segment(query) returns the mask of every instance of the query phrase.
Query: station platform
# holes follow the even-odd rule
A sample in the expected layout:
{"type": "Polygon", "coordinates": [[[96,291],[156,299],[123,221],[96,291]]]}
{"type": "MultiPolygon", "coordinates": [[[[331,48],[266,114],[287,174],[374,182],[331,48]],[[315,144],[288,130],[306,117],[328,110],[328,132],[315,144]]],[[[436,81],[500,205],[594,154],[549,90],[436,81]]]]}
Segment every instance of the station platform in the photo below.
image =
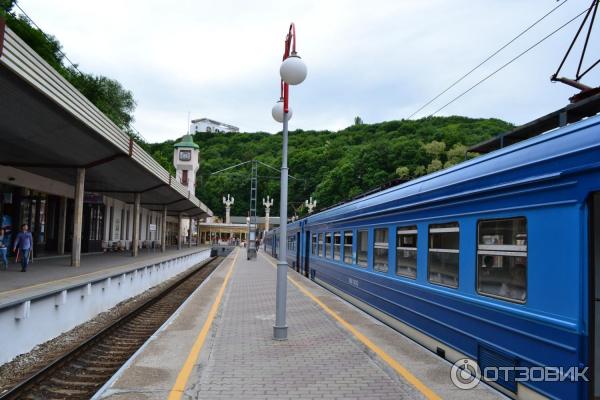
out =
{"type": "Polygon", "coordinates": [[[164,254],[157,249],[147,250],[143,248],[135,259],[127,252],[118,252],[86,254],[82,254],[80,267],[70,267],[70,256],[35,259],[29,266],[27,272],[21,272],[21,266],[12,258],[7,270],[0,269],[0,308],[20,301],[47,293],[79,285],[83,283],[128,271],[149,263],[157,263],[175,257],[194,253],[209,248],[208,246],[194,246],[181,249],[169,248],[164,254]]]}
{"type": "Polygon", "coordinates": [[[272,340],[275,305],[275,260],[260,251],[256,260],[247,260],[244,249],[238,249],[229,256],[180,308],[96,395],[94,399],[293,399],[493,399],[506,398],[485,385],[466,391],[454,387],[449,376],[452,365],[313,282],[289,269],[288,278],[287,319],[289,328],[287,341],[272,340]]]}

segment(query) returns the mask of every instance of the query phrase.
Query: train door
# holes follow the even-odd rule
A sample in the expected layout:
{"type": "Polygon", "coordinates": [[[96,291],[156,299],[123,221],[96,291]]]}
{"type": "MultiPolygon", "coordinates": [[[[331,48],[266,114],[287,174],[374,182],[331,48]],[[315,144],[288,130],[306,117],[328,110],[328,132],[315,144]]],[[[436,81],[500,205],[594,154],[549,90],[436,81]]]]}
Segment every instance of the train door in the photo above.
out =
{"type": "Polygon", "coordinates": [[[590,272],[589,276],[590,284],[590,329],[593,329],[589,336],[590,344],[590,351],[591,369],[593,373],[591,389],[593,394],[590,398],[600,398],[600,192],[592,194],[590,208],[590,227],[589,231],[590,241],[590,272]]]}
{"type": "Polygon", "coordinates": [[[311,240],[311,236],[309,231],[307,231],[306,233],[305,231],[304,248],[304,266],[303,264],[304,269],[303,272],[304,276],[308,277],[309,275],[309,269],[310,251],[312,243],[311,240]]]}
{"type": "Polygon", "coordinates": [[[300,272],[300,250],[301,252],[300,245],[300,241],[301,233],[297,231],[295,240],[296,264],[296,271],[299,272],[300,272]]]}

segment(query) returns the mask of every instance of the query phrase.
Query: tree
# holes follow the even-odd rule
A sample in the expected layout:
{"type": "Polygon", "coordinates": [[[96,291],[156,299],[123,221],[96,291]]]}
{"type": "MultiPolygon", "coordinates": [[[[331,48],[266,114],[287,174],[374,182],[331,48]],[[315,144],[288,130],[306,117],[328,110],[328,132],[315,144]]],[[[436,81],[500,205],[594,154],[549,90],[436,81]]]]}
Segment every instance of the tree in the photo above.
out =
{"type": "Polygon", "coordinates": [[[426,153],[431,156],[435,159],[439,159],[441,155],[445,151],[446,145],[444,142],[434,140],[429,143],[423,145],[423,147],[426,153]]]}
{"type": "Polygon", "coordinates": [[[11,12],[13,7],[16,2],[16,0],[0,0],[0,13],[7,13],[11,12]]]}
{"type": "Polygon", "coordinates": [[[425,166],[421,165],[420,165],[416,167],[414,171],[414,176],[417,177],[424,175],[425,175],[427,171],[426,170],[425,166]]]}
{"type": "Polygon", "coordinates": [[[447,151],[446,156],[447,154],[447,161],[445,167],[457,164],[465,160],[467,153],[467,148],[465,145],[456,143],[451,149],[447,151]]]}
{"type": "MultiPolygon", "coordinates": [[[[394,121],[372,124],[353,125],[338,132],[322,131],[292,131],[289,135],[289,172],[300,180],[289,179],[289,202],[298,204],[311,196],[319,199],[319,207],[327,207],[350,199],[369,190],[376,188],[400,176],[415,177],[431,172],[441,169],[448,158],[460,153],[456,144],[467,146],[483,141],[500,132],[511,129],[511,125],[499,120],[473,119],[453,116],[404,121],[394,121]],[[442,144],[428,146],[432,141],[442,144]],[[435,163],[430,148],[437,157],[435,163]]],[[[239,133],[225,135],[210,133],[195,133],[194,140],[199,145],[201,155],[199,175],[197,181],[202,183],[197,189],[197,196],[218,215],[224,211],[221,201],[223,194],[230,193],[237,199],[232,213],[244,216],[249,208],[248,183],[249,170],[240,170],[226,176],[210,176],[211,172],[245,161],[256,159],[275,167],[281,164],[281,134],[273,135],[258,132],[253,134],[239,133]]],[[[274,175],[270,170],[259,170],[258,197],[269,195],[279,204],[278,178],[270,179],[274,175]]],[[[149,152],[167,168],[172,168],[173,140],[161,143],[148,144],[149,152]]]]}
{"type": "Polygon", "coordinates": [[[427,168],[427,173],[432,173],[442,169],[443,165],[441,161],[439,159],[435,159],[431,161],[427,168]]]}
{"type": "Polygon", "coordinates": [[[396,175],[401,179],[408,179],[410,175],[410,170],[409,168],[405,166],[401,166],[396,169],[396,175]]]}
{"type": "Polygon", "coordinates": [[[360,116],[356,116],[354,119],[354,125],[356,126],[363,125],[363,121],[360,116]]]}
{"type": "Polygon", "coordinates": [[[87,98],[118,126],[122,129],[127,129],[134,120],[133,115],[136,104],[131,91],[124,89],[120,83],[107,77],[81,73],[73,68],[68,68],[67,74],[71,83],[87,98]]]}

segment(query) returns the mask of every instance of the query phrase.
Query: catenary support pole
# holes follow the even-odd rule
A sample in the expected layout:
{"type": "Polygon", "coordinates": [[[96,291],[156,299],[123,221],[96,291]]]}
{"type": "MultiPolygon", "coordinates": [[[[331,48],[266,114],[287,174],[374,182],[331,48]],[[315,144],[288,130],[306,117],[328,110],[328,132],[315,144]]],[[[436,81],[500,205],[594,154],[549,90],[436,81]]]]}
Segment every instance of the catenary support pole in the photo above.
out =
{"type": "Polygon", "coordinates": [[[273,335],[275,340],[287,340],[287,334],[286,311],[287,289],[287,215],[288,193],[288,173],[287,158],[288,136],[288,114],[284,111],[283,124],[283,139],[282,156],[281,179],[280,185],[281,189],[280,194],[280,242],[278,254],[277,271],[276,298],[276,318],[273,335]]]}
{"type": "Polygon", "coordinates": [[[193,229],[193,220],[190,216],[189,218],[189,222],[188,235],[188,247],[190,248],[192,247],[193,229]]]}
{"type": "Polygon", "coordinates": [[[133,257],[137,257],[139,249],[140,231],[140,211],[141,193],[135,193],[134,196],[133,219],[132,240],[132,251],[131,253],[133,257]]]}
{"type": "Polygon", "coordinates": [[[82,238],[83,216],[83,209],[85,177],[85,168],[78,168],[76,175],[74,206],[74,222],[71,257],[71,266],[76,267],[80,266],[82,238]]]}

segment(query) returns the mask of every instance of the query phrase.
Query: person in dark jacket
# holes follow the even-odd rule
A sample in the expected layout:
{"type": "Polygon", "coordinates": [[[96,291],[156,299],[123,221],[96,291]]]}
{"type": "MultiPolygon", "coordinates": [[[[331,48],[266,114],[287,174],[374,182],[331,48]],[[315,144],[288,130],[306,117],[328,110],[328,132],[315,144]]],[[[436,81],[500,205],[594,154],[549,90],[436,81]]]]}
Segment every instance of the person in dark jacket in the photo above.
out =
{"type": "Polygon", "coordinates": [[[13,252],[16,252],[17,249],[19,249],[21,253],[21,265],[22,267],[21,272],[26,272],[29,261],[30,252],[33,246],[33,241],[32,234],[28,230],[28,225],[24,223],[21,227],[21,232],[18,233],[14,242],[13,248],[13,252]]]}
{"type": "Polygon", "coordinates": [[[0,228],[0,262],[1,262],[4,269],[6,270],[8,266],[7,254],[8,250],[8,242],[9,236],[6,234],[4,229],[0,228]]]}

